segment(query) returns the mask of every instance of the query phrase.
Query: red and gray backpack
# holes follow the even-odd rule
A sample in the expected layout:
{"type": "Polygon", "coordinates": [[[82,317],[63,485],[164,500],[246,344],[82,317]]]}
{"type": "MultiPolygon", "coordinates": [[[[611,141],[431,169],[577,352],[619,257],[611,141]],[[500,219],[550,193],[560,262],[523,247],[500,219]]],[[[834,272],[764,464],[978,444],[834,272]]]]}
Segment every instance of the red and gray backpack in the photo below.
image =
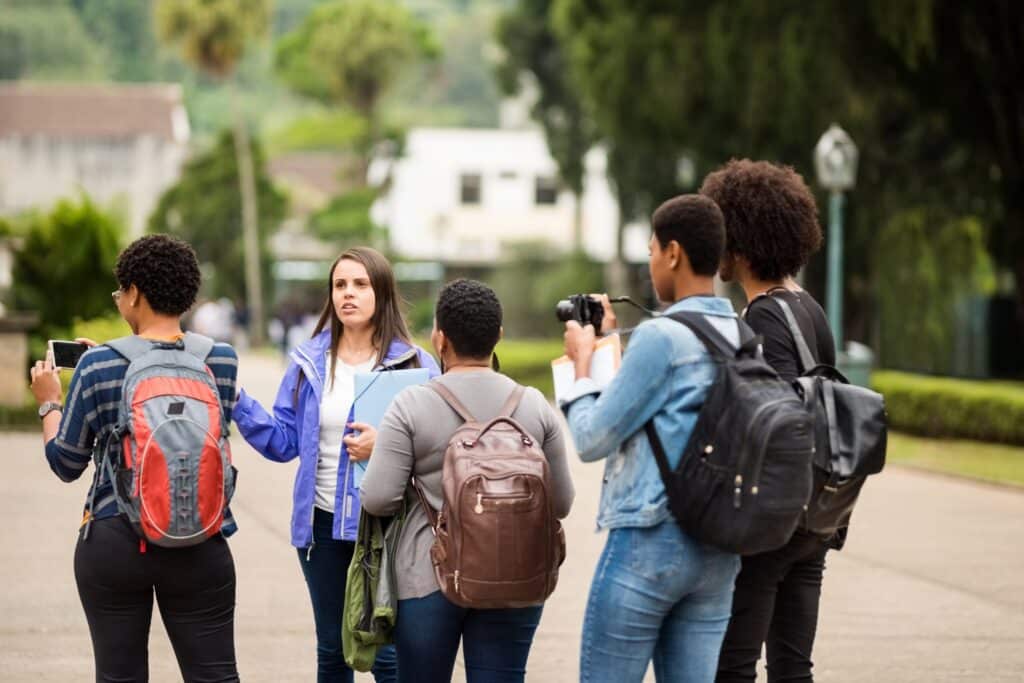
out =
{"type": "Polygon", "coordinates": [[[189,333],[178,343],[155,343],[132,335],[106,343],[129,361],[123,385],[117,424],[97,454],[98,465],[104,468],[112,484],[119,509],[126,516],[141,537],[143,550],[147,541],[162,547],[183,547],[199,544],[220,532],[226,507],[234,491],[235,471],[231,459],[227,426],[215,377],[205,362],[215,343],[205,336],[189,333]]]}

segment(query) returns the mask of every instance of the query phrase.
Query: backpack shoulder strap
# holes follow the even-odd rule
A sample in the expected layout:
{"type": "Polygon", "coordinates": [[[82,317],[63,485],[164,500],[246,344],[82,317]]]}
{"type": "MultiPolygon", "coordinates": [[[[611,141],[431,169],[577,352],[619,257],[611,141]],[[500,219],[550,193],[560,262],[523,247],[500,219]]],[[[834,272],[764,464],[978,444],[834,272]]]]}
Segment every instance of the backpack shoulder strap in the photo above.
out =
{"type": "MultiPolygon", "coordinates": [[[[732,359],[736,357],[737,347],[731,343],[706,319],[702,313],[694,311],[680,311],[664,316],[683,324],[689,328],[707,349],[710,354],[719,358],[732,359]]],[[[741,343],[746,343],[743,339],[743,326],[740,326],[741,336],[741,343]]]]}
{"type": "Polygon", "coordinates": [[[800,364],[803,366],[800,372],[806,372],[813,368],[817,365],[803,334],[789,304],[784,299],[773,297],[769,297],[777,304],[781,307],[787,322],[788,326],[796,344],[800,358],[800,364]]]}
{"type": "Polygon", "coordinates": [[[519,405],[525,393],[525,387],[522,385],[517,385],[511,393],[499,412],[497,417],[512,417],[519,405]]]}
{"type": "Polygon", "coordinates": [[[108,341],[104,344],[111,348],[130,362],[150,351],[153,347],[152,343],[142,338],[135,335],[131,335],[108,341]]]}
{"type": "Polygon", "coordinates": [[[466,422],[478,422],[473,415],[458,399],[451,390],[438,381],[435,380],[428,383],[427,386],[434,391],[466,422]]]}
{"type": "Polygon", "coordinates": [[[184,346],[184,350],[200,360],[205,362],[212,351],[215,344],[214,339],[192,332],[186,332],[183,342],[184,346]]]}

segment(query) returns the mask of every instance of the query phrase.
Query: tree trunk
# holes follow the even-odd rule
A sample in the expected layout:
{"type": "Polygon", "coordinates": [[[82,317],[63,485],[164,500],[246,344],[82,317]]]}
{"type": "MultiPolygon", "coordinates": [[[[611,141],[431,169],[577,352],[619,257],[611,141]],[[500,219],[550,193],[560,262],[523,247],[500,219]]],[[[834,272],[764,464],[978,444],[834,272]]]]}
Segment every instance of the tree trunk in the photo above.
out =
{"type": "Polygon", "coordinates": [[[616,233],[616,248],[612,259],[607,266],[606,275],[608,293],[612,296],[620,296],[629,295],[628,286],[627,270],[623,247],[624,240],[625,223],[621,217],[616,233]]]}
{"type": "Polygon", "coordinates": [[[575,253],[583,253],[583,221],[582,192],[573,192],[574,206],[572,248],[575,253]]]}
{"type": "Polygon", "coordinates": [[[238,105],[237,93],[233,88],[234,119],[234,137],[241,198],[246,291],[246,302],[249,314],[249,327],[250,341],[254,347],[264,344],[266,326],[264,317],[262,279],[258,233],[259,220],[251,146],[246,123],[238,105]]]}

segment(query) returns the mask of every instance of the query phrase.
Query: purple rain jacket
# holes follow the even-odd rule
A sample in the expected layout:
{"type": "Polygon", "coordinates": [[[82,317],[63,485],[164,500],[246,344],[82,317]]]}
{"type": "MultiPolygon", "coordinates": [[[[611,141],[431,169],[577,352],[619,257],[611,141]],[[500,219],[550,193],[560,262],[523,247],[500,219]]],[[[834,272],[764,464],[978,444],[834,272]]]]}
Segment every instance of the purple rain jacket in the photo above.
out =
{"type": "MultiPolygon", "coordinates": [[[[313,548],[312,525],[315,496],[316,472],[319,450],[320,404],[326,378],[326,356],[330,341],[330,330],[325,330],[291,352],[289,365],[280,385],[271,416],[253,397],[241,391],[232,415],[237,429],[248,443],[265,457],[273,461],[286,462],[298,456],[300,460],[294,487],[291,526],[291,544],[298,548],[313,548]],[[296,388],[301,375],[303,379],[296,401],[296,388]]],[[[352,475],[346,445],[342,443],[338,471],[338,482],[334,506],[333,538],[350,541],[356,540],[360,508],[358,487],[352,475]]],[[[428,369],[432,378],[440,373],[434,358],[423,349],[395,339],[390,345],[383,363],[375,367],[374,371],[420,367],[428,369]]],[[[346,427],[345,436],[352,431],[346,427]]],[[[350,410],[349,421],[354,419],[350,410]]]]}

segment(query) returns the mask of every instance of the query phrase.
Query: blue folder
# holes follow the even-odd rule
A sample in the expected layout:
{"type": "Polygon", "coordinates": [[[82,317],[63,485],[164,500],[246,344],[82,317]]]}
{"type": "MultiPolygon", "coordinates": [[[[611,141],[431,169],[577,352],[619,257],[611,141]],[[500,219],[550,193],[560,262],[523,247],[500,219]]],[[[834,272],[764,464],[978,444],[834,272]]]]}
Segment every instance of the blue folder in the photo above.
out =
{"type": "MultiPolygon", "coordinates": [[[[378,427],[394,398],[407,387],[424,384],[430,379],[429,370],[422,369],[390,370],[368,373],[356,373],[355,378],[354,421],[378,427]]],[[[353,470],[354,482],[358,487],[368,461],[359,461],[353,470]]]]}

